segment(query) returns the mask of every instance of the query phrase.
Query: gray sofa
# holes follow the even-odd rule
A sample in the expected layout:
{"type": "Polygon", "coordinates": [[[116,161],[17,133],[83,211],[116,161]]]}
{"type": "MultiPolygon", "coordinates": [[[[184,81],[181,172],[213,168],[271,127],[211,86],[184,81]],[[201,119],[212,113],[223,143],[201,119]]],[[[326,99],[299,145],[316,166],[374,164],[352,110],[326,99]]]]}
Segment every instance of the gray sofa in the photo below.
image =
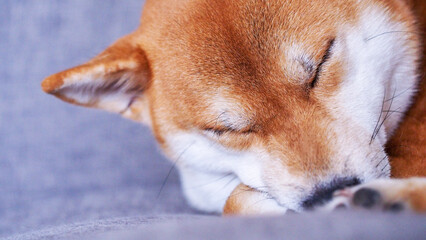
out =
{"type": "Polygon", "coordinates": [[[172,166],[161,154],[149,130],[139,125],[107,113],[71,106],[43,93],[40,88],[41,79],[51,74],[83,62],[94,56],[119,37],[131,31],[137,27],[143,2],[139,0],[41,0],[2,0],[0,4],[0,222],[0,237],[11,239],[338,239],[426,239],[426,217],[403,214],[399,215],[363,212],[338,212],[327,215],[317,213],[293,214],[281,217],[245,218],[222,218],[197,212],[187,205],[181,193],[177,174],[174,170],[166,182],[166,177],[172,166]],[[165,187],[160,193],[160,188],[165,181],[165,187]]]}

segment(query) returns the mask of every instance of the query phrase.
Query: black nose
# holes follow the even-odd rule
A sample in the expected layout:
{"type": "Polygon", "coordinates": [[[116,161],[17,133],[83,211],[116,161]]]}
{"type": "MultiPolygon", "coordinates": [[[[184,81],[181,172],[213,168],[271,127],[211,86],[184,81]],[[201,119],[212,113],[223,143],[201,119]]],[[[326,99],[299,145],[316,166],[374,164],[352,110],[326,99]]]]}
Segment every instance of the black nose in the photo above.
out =
{"type": "Polygon", "coordinates": [[[313,194],[311,194],[308,198],[303,201],[302,206],[306,209],[311,209],[316,206],[321,205],[329,201],[332,197],[334,191],[342,189],[346,187],[354,186],[360,184],[360,180],[357,178],[338,178],[327,184],[323,184],[316,187],[313,194]]]}

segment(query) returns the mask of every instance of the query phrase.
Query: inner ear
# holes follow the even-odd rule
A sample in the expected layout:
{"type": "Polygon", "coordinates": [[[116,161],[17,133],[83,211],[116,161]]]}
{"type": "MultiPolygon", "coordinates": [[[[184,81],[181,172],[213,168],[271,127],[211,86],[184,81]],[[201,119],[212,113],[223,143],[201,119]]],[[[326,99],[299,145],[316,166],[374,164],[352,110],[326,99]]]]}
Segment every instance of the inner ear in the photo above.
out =
{"type": "Polygon", "coordinates": [[[130,44],[127,41],[121,40],[87,63],[53,75],[45,79],[42,83],[42,87],[44,91],[57,97],[67,102],[82,106],[100,108],[109,111],[119,113],[125,112],[136,99],[142,98],[150,79],[150,70],[147,58],[143,50],[130,44]]]}

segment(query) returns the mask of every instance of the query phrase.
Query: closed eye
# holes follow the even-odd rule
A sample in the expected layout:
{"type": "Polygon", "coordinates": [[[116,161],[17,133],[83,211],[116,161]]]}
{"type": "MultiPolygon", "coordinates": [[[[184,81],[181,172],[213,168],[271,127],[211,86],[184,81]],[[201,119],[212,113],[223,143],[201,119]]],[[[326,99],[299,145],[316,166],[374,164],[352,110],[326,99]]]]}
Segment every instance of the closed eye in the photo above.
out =
{"type": "Polygon", "coordinates": [[[254,128],[242,129],[244,130],[238,129],[234,129],[229,127],[225,127],[221,128],[215,127],[217,128],[204,128],[204,131],[212,133],[217,136],[220,136],[226,133],[244,134],[249,134],[255,132],[254,128]]]}
{"type": "Polygon", "coordinates": [[[218,136],[220,136],[227,132],[231,132],[235,130],[231,129],[226,129],[210,128],[205,128],[204,131],[212,133],[218,136]]]}
{"type": "Polygon", "coordinates": [[[331,51],[333,47],[335,42],[335,38],[334,38],[329,41],[327,50],[326,51],[316,69],[314,78],[313,79],[310,83],[309,87],[312,89],[317,85],[321,72],[323,68],[323,65],[328,61],[330,57],[332,52],[331,51]]]}

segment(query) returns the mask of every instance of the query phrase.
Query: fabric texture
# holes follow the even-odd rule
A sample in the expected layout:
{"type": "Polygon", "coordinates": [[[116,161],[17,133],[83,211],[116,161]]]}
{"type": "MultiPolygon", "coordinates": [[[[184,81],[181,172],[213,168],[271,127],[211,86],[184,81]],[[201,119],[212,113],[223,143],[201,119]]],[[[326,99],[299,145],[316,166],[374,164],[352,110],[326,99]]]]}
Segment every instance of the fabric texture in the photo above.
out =
{"type": "Polygon", "coordinates": [[[200,213],[190,208],[186,203],[181,192],[177,173],[173,170],[170,177],[166,177],[172,166],[161,154],[150,131],[143,126],[104,112],[72,106],[42,92],[40,86],[41,80],[49,75],[82,63],[94,56],[117,39],[138,26],[143,0],[45,0],[41,1],[23,0],[2,0],[0,4],[0,225],[0,237],[11,239],[250,239],[422,239],[426,234],[426,220],[424,216],[408,215],[390,215],[374,213],[342,212],[325,215],[312,213],[264,218],[223,218],[200,213]]]}

